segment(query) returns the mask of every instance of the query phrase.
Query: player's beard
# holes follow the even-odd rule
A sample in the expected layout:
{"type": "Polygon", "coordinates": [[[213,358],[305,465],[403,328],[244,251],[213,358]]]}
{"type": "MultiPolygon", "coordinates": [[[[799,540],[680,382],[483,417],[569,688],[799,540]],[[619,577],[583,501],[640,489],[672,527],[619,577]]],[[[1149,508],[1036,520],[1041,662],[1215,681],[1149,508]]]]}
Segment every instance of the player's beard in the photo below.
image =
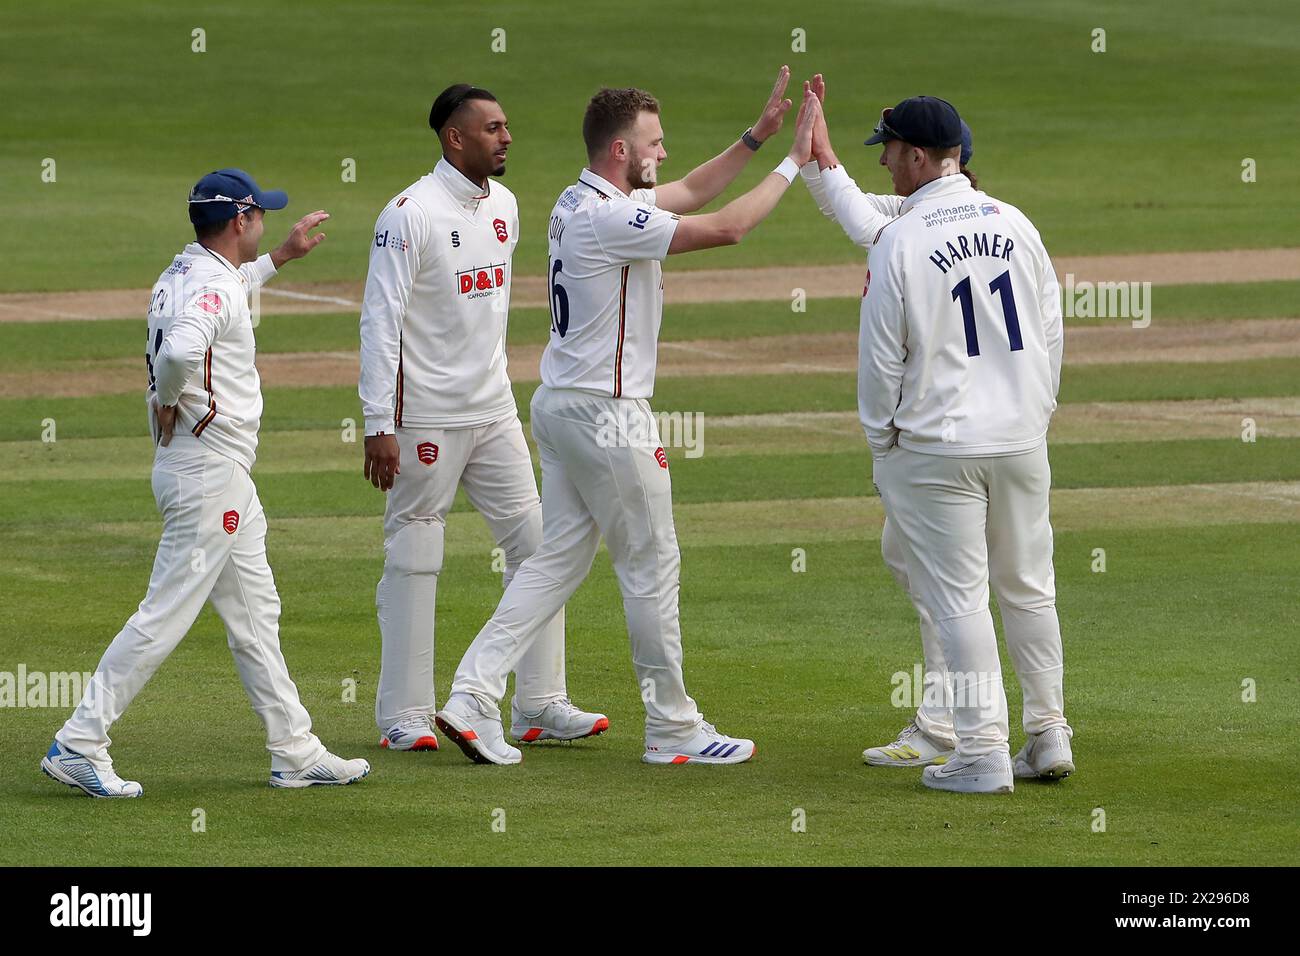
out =
{"type": "Polygon", "coordinates": [[[491,175],[497,177],[503,176],[506,171],[506,166],[505,162],[502,162],[493,168],[491,175]]]}
{"type": "Polygon", "coordinates": [[[654,189],[657,179],[657,169],[652,160],[644,158],[634,151],[629,157],[626,176],[632,189],[654,189]]]}

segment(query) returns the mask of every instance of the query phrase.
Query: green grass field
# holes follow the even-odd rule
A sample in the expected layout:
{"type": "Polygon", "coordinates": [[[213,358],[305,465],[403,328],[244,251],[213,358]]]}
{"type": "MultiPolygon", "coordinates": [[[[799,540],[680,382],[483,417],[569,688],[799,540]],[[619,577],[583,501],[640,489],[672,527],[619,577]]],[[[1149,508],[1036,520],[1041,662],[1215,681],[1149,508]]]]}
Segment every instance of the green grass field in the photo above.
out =
{"type": "MultiPolygon", "coordinates": [[[[1078,774],[1057,786],[1021,783],[1010,797],[965,797],[925,790],[917,772],[864,767],[861,749],[890,741],[911,713],[890,703],[896,677],[921,661],[915,614],[878,556],[882,505],[873,494],[852,373],[796,371],[660,377],[653,405],[705,416],[703,457],[671,447],[687,685],[710,721],[758,742],[758,758],[744,766],[664,768],[641,765],[642,715],[616,582],[606,553],[568,606],[569,687],[576,703],[608,713],[613,729],[597,740],[534,747],[516,769],[472,766],[449,742],[435,755],[382,751],[372,716],[380,646],[372,598],[382,566],[381,496],[361,479],[361,448],[343,430],[361,414],[353,385],[268,386],[256,478],[270,521],[269,553],[283,602],[281,643],[316,730],[334,751],[371,760],[372,777],[352,788],[271,791],[262,735],[210,609],[112,731],[117,769],[146,787],[142,801],[92,801],[41,776],[37,764],[70,707],[0,707],[0,865],[321,864],[1287,865],[1300,855],[1300,778],[1287,768],[1300,715],[1300,357],[1209,340],[1197,355],[1066,363],[1051,448],[1057,579],[1078,774]]],[[[516,135],[508,182],[520,198],[525,234],[515,267],[540,272],[544,215],[581,165],[581,106],[597,85],[641,84],[661,96],[673,175],[712,155],[753,120],[778,65],[828,74],[831,129],[845,163],[865,187],[887,188],[874,151],[856,148],[881,106],[921,90],[951,97],[972,123],[983,185],[1027,211],[1056,255],[1293,246],[1300,134],[1288,117],[1299,75],[1300,14],[1279,0],[1231,13],[1214,3],[823,3],[797,8],[762,0],[739,10],[665,2],[629,24],[629,8],[511,2],[465,17],[442,5],[403,3],[264,8],[243,1],[195,11],[151,3],[10,9],[0,26],[7,68],[0,78],[0,201],[11,220],[0,241],[0,291],[146,287],[187,236],[182,197],[202,171],[237,164],[292,195],[291,213],[330,208],[329,242],[291,270],[291,282],[363,278],[370,224],[387,198],[428,167],[433,142],[423,117],[441,86],[464,77],[498,92],[516,135]],[[1108,53],[1089,52],[1090,30],[1108,29],[1108,53]],[[507,53],[489,52],[494,26],[507,28],[507,53]],[[1245,156],[1259,161],[1259,182],[1240,182],[1245,156]],[[193,28],[206,28],[208,53],[189,52],[193,28]],[[792,29],[808,31],[808,53],[790,53],[792,29]],[[57,183],[39,181],[45,156],[57,158],[57,183]],[[357,159],[357,182],[338,179],[345,157],[357,159]]],[[[142,320],[0,323],[0,673],[89,671],[144,594],[158,533],[142,404],[142,320]],[[15,392],[13,384],[130,368],[121,386],[53,397],[15,392]]],[[[438,609],[438,701],[444,700],[456,662],[500,597],[489,532],[461,496],[450,514],[438,609]]],[[[665,311],[662,340],[684,344],[856,331],[858,299],[815,299],[793,318],[788,302],[679,305],[665,311]]],[[[1158,287],[1152,328],[1194,341],[1230,320],[1300,319],[1300,280],[1158,287]]],[[[677,269],[857,262],[861,255],[802,198],[790,200],[743,245],[674,262],[677,269]]],[[[257,329],[262,355],[356,350],[356,314],[269,315],[257,329]]],[[[515,309],[511,347],[545,342],[546,310],[515,309]]],[[[524,422],[537,369],[511,365],[524,422]]],[[[1018,686],[1007,666],[1013,749],[1020,746],[1018,686]]],[[[776,164],[784,145],[749,169],[729,197],[776,164]]]]}

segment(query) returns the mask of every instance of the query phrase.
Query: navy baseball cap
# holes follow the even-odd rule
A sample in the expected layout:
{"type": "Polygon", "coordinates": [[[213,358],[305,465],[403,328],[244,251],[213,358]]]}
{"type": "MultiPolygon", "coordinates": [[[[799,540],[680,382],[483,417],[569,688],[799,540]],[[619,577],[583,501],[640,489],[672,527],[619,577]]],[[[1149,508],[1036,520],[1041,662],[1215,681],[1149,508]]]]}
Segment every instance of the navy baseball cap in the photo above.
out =
{"type": "Polygon", "coordinates": [[[955,107],[944,99],[927,96],[917,96],[903,100],[894,107],[884,109],[871,137],[863,145],[875,145],[891,139],[898,139],[917,147],[946,148],[962,145],[962,121],[955,107]]]}
{"type": "Polygon", "coordinates": [[[964,166],[968,164],[973,155],[973,143],[971,131],[969,127],[963,119],[961,122],[961,144],[960,165],[964,166]]]}
{"type": "Polygon", "coordinates": [[[240,169],[228,168],[209,173],[199,180],[192,189],[188,200],[190,221],[196,225],[208,224],[229,220],[252,206],[268,210],[278,210],[287,207],[288,199],[286,192],[273,190],[262,191],[248,173],[240,169]]]}

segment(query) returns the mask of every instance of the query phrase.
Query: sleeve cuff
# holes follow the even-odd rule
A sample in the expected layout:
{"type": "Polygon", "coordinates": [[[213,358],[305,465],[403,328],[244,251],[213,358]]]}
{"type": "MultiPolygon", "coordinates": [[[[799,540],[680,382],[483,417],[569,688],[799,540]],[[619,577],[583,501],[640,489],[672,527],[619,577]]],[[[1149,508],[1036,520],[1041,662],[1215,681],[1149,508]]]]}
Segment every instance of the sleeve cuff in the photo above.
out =
{"type": "Polygon", "coordinates": [[[898,429],[883,429],[864,425],[864,430],[867,434],[867,439],[873,461],[878,461],[884,458],[893,447],[897,446],[899,434],[898,429]]]}
{"type": "Polygon", "coordinates": [[[665,237],[662,247],[658,254],[654,258],[661,262],[667,258],[676,231],[679,225],[681,216],[674,214],[670,214],[672,219],[671,226],[663,230],[665,237]]]}
{"type": "Polygon", "coordinates": [[[269,253],[264,253],[255,260],[250,267],[250,277],[254,284],[262,284],[268,281],[277,274],[277,270],[269,253]]]}
{"type": "Polygon", "coordinates": [[[800,167],[800,176],[807,182],[815,182],[819,180],[821,176],[817,160],[812,160],[800,167]]]}
{"type": "Polygon", "coordinates": [[[829,184],[834,185],[841,185],[847,183],[849,179],[847,172],[843,166],[834,166],[820,171],[821,178],[829,184]]]}
{"type": "Polygon", "coordinates": [[[390,417],[386,418],[377,418],[365,417],[365,437],[373,437],[380,434],[395,434],[395,427],[394,418],[390,417]]]}

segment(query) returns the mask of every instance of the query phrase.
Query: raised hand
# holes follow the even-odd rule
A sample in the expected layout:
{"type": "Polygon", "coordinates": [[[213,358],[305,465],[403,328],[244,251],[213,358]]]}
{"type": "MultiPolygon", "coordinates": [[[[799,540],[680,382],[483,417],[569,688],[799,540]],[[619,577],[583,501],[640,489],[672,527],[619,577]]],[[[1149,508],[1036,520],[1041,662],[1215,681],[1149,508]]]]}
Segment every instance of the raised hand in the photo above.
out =
{"type": "Polygon", "coordinates": [[[770,96],[762,111],[758,120],[752,127],[752,134],[758,141],[764,141],[781,129],[785,115],[793,105],[791,100],[783,98],[791,75],[788,65],[783,65],[780,69],[770,96]]]}
{"type": "Polygon", "coordinates": [[[810,85],[812,90],[824,107],[825,93],[825,83],[823,75],[819,73],[813,76],[810,85]]]}
{"type": "Polygon", "coordinates": [[[825,82],[821,73],[813,75],[811,82],[805,84],[805,89],[810,89],[822,106],[821,115],[813,130],[812,151],[815,158],[822,162],[833,165],[836,161],[831,146],[824,112],[825,90],[825,82]]]}
{"type": "Polygon", "coordinates": [[[329,219],[330,215],[322,209],[303,216],[292,228],[287,238],[271,253],[273,262],[278,269],[284,262],[306,256],[310,252],[326,238],[326,234],[320,233],[309,235],[310,231],[329,219]]]}
{"type": "Polygon", "coordinates": [[[821,109],[820,102],[805,82],[805,92],[798,116],[794,139],[789,155],[800,167],[812,158],[812,140],[814,127],[821,117],[821,109]]]}
{"type": "Polygon", "coordinates": [[[831,133],[826,126],[826,81],[820,73],[815,73],[812,80],[803,83],[804,90],[811,90],[822,107],[822,114],[813,129],[813,157],[824,169],[840,163],[831,147],[831,133]]]}
{"type": "Polygon", "coordinates": [[[804,81],[803,86],[803,95],[801,99],[800,106],[796,118],[796,127],[803,122],[807,109],[811,87],[810,81],[804,81]]]}

